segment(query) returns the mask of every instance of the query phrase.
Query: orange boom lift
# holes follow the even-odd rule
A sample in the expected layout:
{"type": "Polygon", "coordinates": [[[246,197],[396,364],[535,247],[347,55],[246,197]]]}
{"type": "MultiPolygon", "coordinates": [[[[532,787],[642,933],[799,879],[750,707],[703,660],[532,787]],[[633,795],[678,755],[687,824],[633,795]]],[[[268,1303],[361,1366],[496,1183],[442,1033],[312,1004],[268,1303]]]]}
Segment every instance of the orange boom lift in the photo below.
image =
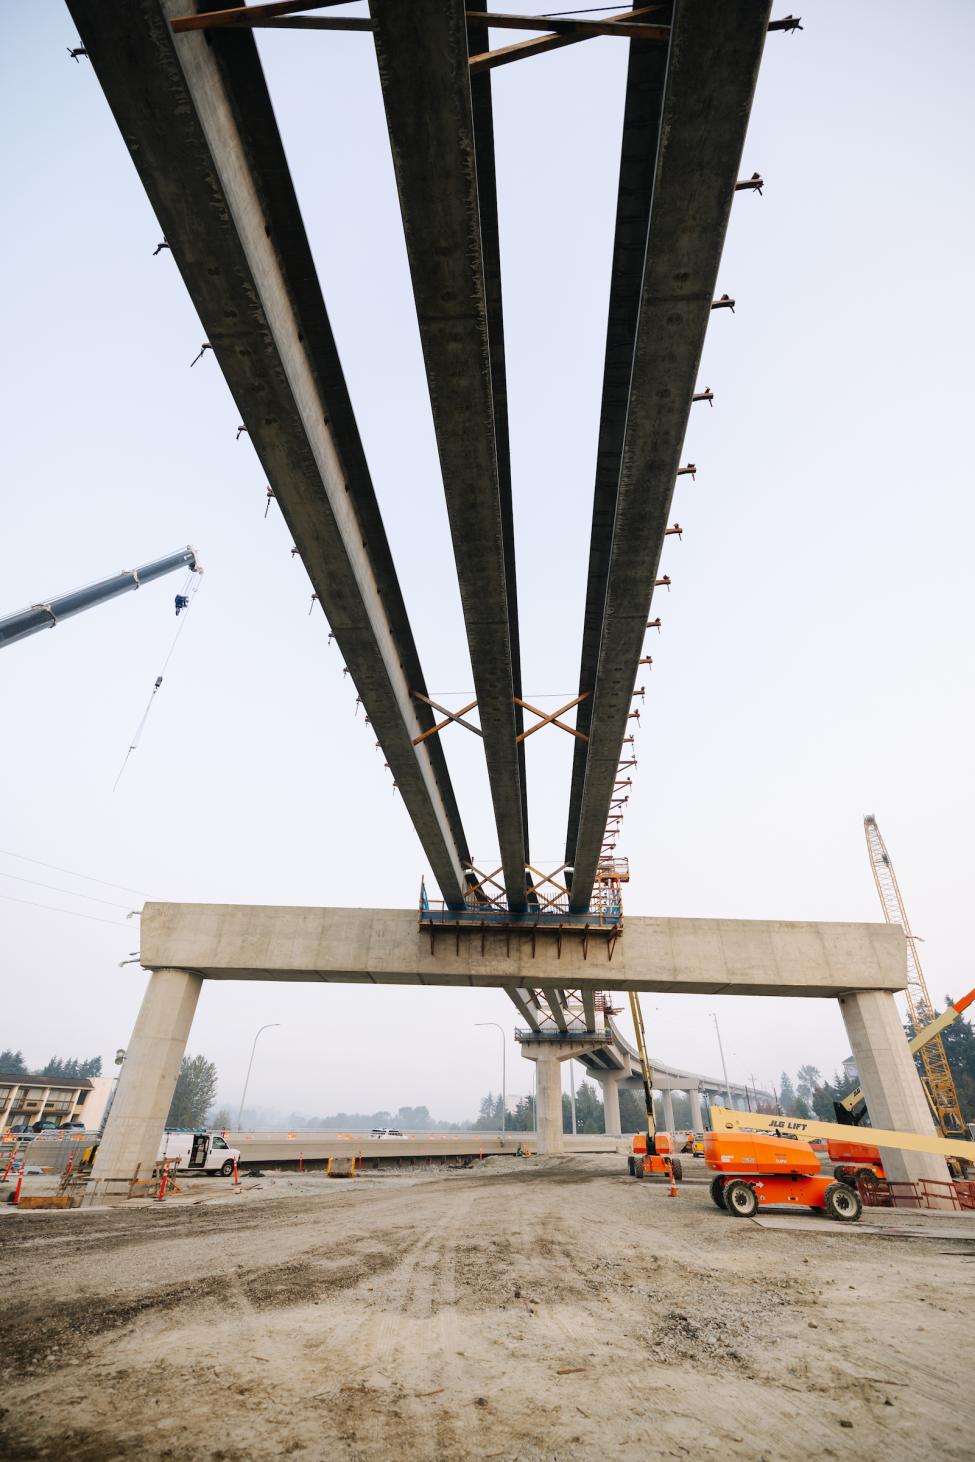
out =
{"type": "Polygon", "coordinates": [[[681,1181],[683,1175],[681,1161],[673,1155],[674,1147],[672,1134],[656,1132],[652,1096],[652,1069],[647,1052],[643,1019],[638,994],[630,992],[629,997],[631,1013],[642,1068],[647,1120],[647,1132],[634,1134],[631,1154],[628,1159],[628,1168],[631,1175],[640,1179],[647,1177],[662,1177],[675,1182],[681,1181]]]}

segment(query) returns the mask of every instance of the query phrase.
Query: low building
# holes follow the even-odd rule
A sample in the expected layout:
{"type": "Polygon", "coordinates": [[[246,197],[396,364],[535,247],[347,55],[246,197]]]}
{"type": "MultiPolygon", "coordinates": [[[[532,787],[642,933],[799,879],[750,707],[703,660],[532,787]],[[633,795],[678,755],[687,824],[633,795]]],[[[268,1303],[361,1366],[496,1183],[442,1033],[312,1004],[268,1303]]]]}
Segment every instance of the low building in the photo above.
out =
{"type": "Polygon", "coordinates": [[[61,1127],[81,1122],[87,1131],[97,1131],[101,1125],[109,1104],[115,1081],[109,1077],[81,1078],[0,1072],[0,1134],[9,1130],[25,1131],[42,1121],[61,1127]]]}

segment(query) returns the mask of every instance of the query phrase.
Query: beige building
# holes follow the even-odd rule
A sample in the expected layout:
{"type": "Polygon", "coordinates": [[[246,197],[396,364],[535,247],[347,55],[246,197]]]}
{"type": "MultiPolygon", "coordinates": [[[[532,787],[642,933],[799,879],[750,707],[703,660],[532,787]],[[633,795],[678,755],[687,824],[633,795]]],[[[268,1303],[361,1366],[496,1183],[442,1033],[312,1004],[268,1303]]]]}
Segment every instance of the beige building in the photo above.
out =
{"type": "Polygon", "coordinates": [[[26,1074],[0,1073],[0,1134],[10,1130],[27,1130],[39,1122],[52,1123],[58,1127],[81,1123],[89,1131],[97,1130],[103,1121],[114,1085],[114,1079],[109,1077],[60,1077],[26,1074]]]}

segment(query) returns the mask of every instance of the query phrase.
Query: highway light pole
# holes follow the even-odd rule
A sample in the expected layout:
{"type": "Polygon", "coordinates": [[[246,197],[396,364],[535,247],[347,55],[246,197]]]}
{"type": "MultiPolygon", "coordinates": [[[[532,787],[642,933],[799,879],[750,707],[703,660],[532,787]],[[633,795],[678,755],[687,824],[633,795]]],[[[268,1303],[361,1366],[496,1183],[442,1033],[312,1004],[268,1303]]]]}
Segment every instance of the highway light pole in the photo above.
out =
{"type": "Polygon", "coordinates": [[[501,1115],[501,1136],[503,1141],[506,1131],[506,1039],[504,1029],[498,1022],[476,1022],[475,1026],[492,1026],[500,1031],[502,1046],[502,1092],[501,1115]]]}
{"type": "Polygon", "coordinates": [[[715,1025],[725,1082],[725,1089],[729,1109],[733,1107],[727,1070],[718,1021],[716,1014],[712,1012],[712,1018],[715,1025]]]}
{"type": "Polygon", "coordinates": [[[279,1027],[281,1023],[268,1023],[259,1028],[255,1035],[248,1067],[238,1114],[237,1131],[241,1130],[242,1115],[256,1048],[257,1041],[261,1033],[266,1029],[279,1027]]]}

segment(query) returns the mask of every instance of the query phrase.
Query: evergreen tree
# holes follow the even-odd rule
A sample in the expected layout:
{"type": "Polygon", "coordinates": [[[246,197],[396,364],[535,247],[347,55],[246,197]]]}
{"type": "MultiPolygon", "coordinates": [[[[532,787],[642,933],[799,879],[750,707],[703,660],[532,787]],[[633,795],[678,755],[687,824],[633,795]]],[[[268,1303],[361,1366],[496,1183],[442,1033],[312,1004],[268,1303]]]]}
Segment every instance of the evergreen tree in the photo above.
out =
{"type": "MultiPolygon", "coordinates": [[[[500,1131],[501,1127],[502,1105],[502,1098],[500,1094],[496,1096],[490,1092],[481,1100],[478,1118],[471,1124],[472,1130],[481,1131],[500,1131]]],[[[511,1126],[510,1115],[506,1122],[506,1126],[511,1126]]]]}
{"type": "Polygon", "coordinates": [[[783,1115],[789,1116],[796,1115],[797,1095],[791,1079],[787,1073],[783,1072],[780,1077],[779,1104],[783,1115]]]}
{"type": "Polygon", "coordinates": [[[41,1070],[39,1074],[56,1078],[77,1078],[86,1079],[101,1075],[102,1064],[100,1056],[86,1059],[64,1058],[53,1056],[41,1070]]]}
{"type": "Polygon", "coordinates": [[[0,1051],[0,1072],[11,1075],[20,1075],[27,1074],[27,1070],[21,1050],[14,1051],[6,1048],[0,1051]]]}
{"type": "Polygon", "coordinates": [[[194,1057],[183,1057],[166,1123],[166,1127],[185,1128],[197,1128],[206,1125],[207,1115],[214,1103],[217,1085],[217,1070],[215,1064],[201,1055],[194,1057]]]}
{"type": "Polygon", "coordinates": [[[619,1093],[621,1120],[621,1129],[624,1134],[646,1131],[647,1121],[646,1117],[645,1100],[641,1091],[622,1088],[619,1093]]]}
{"type": "Polygon", "coordinates": [[[814,1087],[812,1095],[812,1110],[816,1117],[823,1121],[835,1121],[834,1101],[838,1099],[835,1088],[828,1080],[814,1087]]]}
{"type": "Polygon", "coordinates": [[[812,1104],[813,1092],[820,1080],[820,1071],[815,1067],[807,1064],[800,1067],[797,1074],[796,1085],[797,1097],[808,1105],[812,1104]]]}
{"type": "Polygon", "coordinates": [[[508,1113],[506,1121],[506,1129],[511,1132],[523,1131],[525,1132],[534,1130],[535,1123],[534,1116],[534,1106],[532,1097],[520,1097],[514,1111],[508,1113]]]}
{"type": "Polygon", "coordinates": [[[585,1080],[578,1088],[576,1095],[577,1129],[580,1134],[602,1134],[604,1130],[604,1114],[603,1103],[593,1083],[585,1080]]]}

